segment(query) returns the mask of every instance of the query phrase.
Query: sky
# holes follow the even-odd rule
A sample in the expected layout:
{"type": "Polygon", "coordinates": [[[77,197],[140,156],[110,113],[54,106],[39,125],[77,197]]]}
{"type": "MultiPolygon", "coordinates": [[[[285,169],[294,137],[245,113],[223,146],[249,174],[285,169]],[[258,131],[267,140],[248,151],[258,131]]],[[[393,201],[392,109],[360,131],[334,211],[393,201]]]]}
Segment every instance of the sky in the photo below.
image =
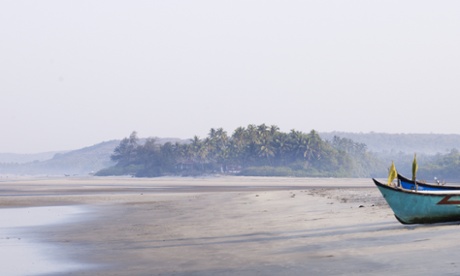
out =
{"type": "Polygon", "coordinates": [[[277,125],[284,133],[293,129],[304,132],[317,131],[460,134],[459,118],[460,64],[460,1],[324,0],[313,1],[235,0],[130,1],[110,0],[48,1],[2,0],[0,4],[0,152],[27,153],[78,149],[114,139],[121,139],[136,131],[141,138],[148,137],[205,138],[211,128],[223,128],[230,136],[237,127],[253,124],[277,125]]]}

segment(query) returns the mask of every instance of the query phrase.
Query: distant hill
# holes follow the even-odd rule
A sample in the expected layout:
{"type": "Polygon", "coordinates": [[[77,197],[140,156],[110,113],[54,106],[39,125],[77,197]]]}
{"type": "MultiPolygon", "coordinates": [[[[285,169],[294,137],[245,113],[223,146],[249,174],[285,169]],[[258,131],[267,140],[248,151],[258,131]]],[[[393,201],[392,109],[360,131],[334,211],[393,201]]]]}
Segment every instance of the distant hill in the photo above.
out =
{"type": "Polygon", "coordinates": [[[48,152],[32,154],[28,154],[6,153],[0,153],[0,163],[16,163],[20,164],[32,162],[37,161],[42,161],[47,160],[53,158],[55,154],[60,153],[65,153],[65,151],[57,151],[53,152],[48,152]]]}
{"type": "MultiPolygon", "coordinates": [[[[114,140],[104,142],[84,148],[66,152],[61,152],[37,154],[26,155],[22,154],[14,154],[0,153],[0,174],[39,175],[87,175],[108,167],[114,165],[110,158],[114,150],[119,144],[121,140],[114,140]]],[[[173,138],[157,138],[157,142],[162,144],[168,142],[188,142],[188,140],[184,140],[173,138]]],[[[145,139],[140,140],[141,144],[145,139]]]]}
{"type": "Polygon", "coordinates": [[[323,139],[331,141],[335,135],[343,138],[347,138],[357,142],[366,144],[370,151],[381,154],[387,154],[402,153],[411,154],[416,153],[432,155],[438,153],[444,153],[448,152],[452,149],[460,149],[460,135],[454,134],[398,134],[376,133],[375,132],[365,133],[330,132],[320,133],[320,135],[323,139]]]}
{"type": "Polygon", "coordinates": [[[88,147],[76,150],[54,154],[52,158],[40,161],[36,160],[31,162],[18,164],[3,162],[0,166],[0,174],[12,174],[35,175],[57,175],[61,174],[66,175],[86,175],[90,173],[106,167],[112,165],[110,157],[115,147],[119,144],[119,140],[112,140],[114,141],[104,142],[88,147]]]}

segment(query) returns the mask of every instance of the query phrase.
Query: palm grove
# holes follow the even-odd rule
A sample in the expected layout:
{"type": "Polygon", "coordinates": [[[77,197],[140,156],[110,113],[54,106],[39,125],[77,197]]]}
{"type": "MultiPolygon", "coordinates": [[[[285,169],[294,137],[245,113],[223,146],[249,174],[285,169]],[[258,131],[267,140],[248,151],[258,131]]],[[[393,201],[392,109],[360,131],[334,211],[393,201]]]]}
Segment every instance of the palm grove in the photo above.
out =
{"type": "Polygon", "coordinates": [[[310,176],[333,177],[366,177],[374,174],[373,169],[378,161],[368,152],[365,144],[355,142],[349,139],[335,137],[330,141],[325,141],[321,139],[317,132],[313,130],[309,133],[292,130],[288,133],[281,132],[277,126],[257,125],[250,125],[246,127],[237,127],[230,136],[223,128],[211,129],[207,137],[203,139],[196,136],[187,143],[169,142],[162,144],[157,143],[156,139],[150,138],[141,143],[135,131],[128,137],[123,139],[113,152],[111,159],[116,162],[115,166],[99,171],[96,175],[131,175],[139,177],[151,177],[169,175],[191,176],[211,174],[229,174],[263,176],[310,176]]]}

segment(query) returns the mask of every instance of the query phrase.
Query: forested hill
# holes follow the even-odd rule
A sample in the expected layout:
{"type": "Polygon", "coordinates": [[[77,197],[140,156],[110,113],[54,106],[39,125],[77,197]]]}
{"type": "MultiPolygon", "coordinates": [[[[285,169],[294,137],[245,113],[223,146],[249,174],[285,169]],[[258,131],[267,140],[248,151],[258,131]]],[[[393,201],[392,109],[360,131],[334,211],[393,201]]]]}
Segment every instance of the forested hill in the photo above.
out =
{"type": "Polygon", "coordinates": [[[385,172],[384,166],[378,164],[379,160],[367,152],[366,145],[347,139],[336,137],[329,143],[321,139],[317,132],[313,130],[308,133],[292,130],[287,133],[281,132],[276,125],[268,126],[264,124],[237,128],[229,134],[222,128],[210,130],[208,137],[200,138],[196,136],[188,144],[174,143],[157,144],[156,139],[148,139],[142,143],[135,132],[122,140],[115,150],[111,158],[117,165],[99,171],[95,174],[100,176],[113,175],[132,175],[140,177],[148,177],[172,175],[185,176],[193,176],[213,174],[233,174],[253,176],[297,176],[320,177],[366,177],[370,175],[381,174],[385,172]]]}
{"type": "Polygon", "coordinates": [[[350,139],[356,142],[366,144],[369,151],[377,153],[382,153],[386,154],[391,153],[416,153],[432,155],[438,153],[446,153],[453,149],[460,149],[460,135],[456,134],[398,134],[378,133],[374,132],[366,133],[334,132],[322,132],[318,134],[322,137],[322,139],[331,141],[334,136],[350,139]]]}
{"type": "MultiPolygon", "coordinates": [[[[447,164],[455,165],[460,163],[460,139],[460,135],[434,134],[404,134],[370,133],[324,132],[319,134],[321,139],[329,141],[333,144],[339,142],[347,142],[358,145],[362,144],[367,145],[362,149],[367,149],[373,156],[381,161],[373,164],[374,168],[369,170],[384,172],[380,176],[385,176],[388,164],[394,160],[400,172],[410,174],[410,167],[414,152],[419,157],[420,171],[429,175],[445,175],[446,178],[454,173],[448,172],[441,173],[432,170],[441,166],[433,166],[441,162],[443,157],[450,158],[447,164]],[[334,136],[344,139],[349,139],[352,141],[340,140],[334,140],[334,136]],[[454,157],[459,159],[458,161],[451,161],[454,157]],[[432,159],[436,157],[442,159],[438,160],[432,159]],[[455,148],[458,151],[450,151],[455,148]],[[443,156],[437,156],[439,152],[443,156]]],[[[120,145],[120,140],[104,142],[89,147],[61,153],[47,153],[31,155],[0,154],[0,174],[74,174],[85,175],[113,165],[114,163],[110,158],[114,153],[115,148],[120,145]]],[[[197,143],[196,139],[183,140],[171,138],[155,138],[156,145],[163,145],[168,142],[172,143],[189,144],[197,143]]],[[[276,139],[272,141],[275,145],[281,141],[279,137],[292,138],[297,135],[302,138],[304,134],[295,131],[291,133],[278,133],[276,139]]],[[[275,166],[275,156],[278,152],[267,152],[264,158],[268,163],[264,165],[275,166]]],[[[141,138],[138,145],[143,145],[147,139],[141,138]]],[[[257,143],[248,148],[255,150],[255,146],[262,146],[257,143]]],[[[184,166],[190,166],[190,163],[183,162],[184,166]]],[[[287,140],[286,147],[293,141],[287,140]]],[[[210,138],[204,137],[200,143],[210,138]]],[[[260,149],[267,150],[271,148],[261,147],[260,149]]],[[[286,163],[287,154],[282,160],[286,163]]],[[[231,132],[230,139],[236,134],[231,132]]],[[[299,141],[307,141],[310,139],[300,139],[299,141]]],[[[248,152],[246,158],[251,157],[248,152]]],[[[296,167],[301,163],[295,163],[296,167]]],[[[259,170],[267,169],[264,167],[259,170]]],[[[456,178],[460,179],[459,174],[456,178]]]]}

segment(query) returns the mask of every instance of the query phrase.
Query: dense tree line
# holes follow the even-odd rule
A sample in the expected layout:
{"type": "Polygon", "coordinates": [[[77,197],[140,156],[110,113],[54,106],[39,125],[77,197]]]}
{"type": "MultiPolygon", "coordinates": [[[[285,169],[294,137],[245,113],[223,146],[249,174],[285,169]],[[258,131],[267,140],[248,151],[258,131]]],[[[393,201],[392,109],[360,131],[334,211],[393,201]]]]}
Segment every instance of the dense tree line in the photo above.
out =
{"type": "Polygon", "coordinates": [[[452,149],[449,153],[443,154],[439,153],[429,158],[427,163],[422,167],[421,173],[419,175],[430,181],[435,177],[441,180],[449,180],[460,181],[460,152],[456,149],[452,149]]]}
{"type": "MultiPolygon", "coordinates": [[[[417,177],[419,181],[434,182],[435,180],[453,182],[460,182],[460,153],[458,149],[453,149],[444,154],[440,153],[433,155],[422,154],[422,155],[417,154],[418,170],[417,177]]],[[[401,153],[393,156],[396,164],[397,171],[402,174],[407,176],[411,176],[411,165],[414,157],[413,155],[401,153]]],[[[385,162],[389,163],[390,161],[387,155],[385,162]]]]}
{"type": "Polygon", "coordinates": [[[158,144],[154,138],[148,138],[144,143],[140,143],[136,132],[123,139],[113,152],[111,159],[116,162],[115,166],[99,171],[97,175],[131,175],[141,177],[148,177],[168,175],[193,175],[216,174],[300,176],[346,177],[366,177],[378,173],[375,169],[379,161],[368,152],[365,144],[357,143],[352,140],[335,136],[331,141],[322,140],[314,129],[309,133],[292,130],[287,133],[281,132],[277,126],[263,124],[237,128],[230,136],[223,128],[211,129],[207,137],[202,139],[196,136],[187,143],[170,143],[158,144]]]}
{"type": "Polygon", "coordinates": [[[456,134],[421,134],[401,133],[397,134],[383,133],[374,133],[376,132],[364,133],[336,132],[330,132],[326,133],[320,133],[320,136],[324,139],[328,139],[330,140],[335,136],[351,139],[356,142],[363,143],[367,145],[369,151],[380,154],[397,154],[401,152],[406,153],[413,156],[414,151],[420,154],[434,155],[438,153],[447,153],[454,148],[460,149],[460,135],[456,134]]]}
{"type": "MultiPolygon", "coordinates": [[[[446,153],[428,154],[425,153],[421,154],[417,154],[417,161],[418,165],[417,180],[428,182],[433,182],[437,180],[451,182],[460,182],[460,151],[457,149],[452,149],[446,153]]],[[[387,171],[392,161],[394,162],[398,173],[410,178],[412,174],[412,164],[414,157],[414,153],[409,154],[402,152],[388,154],[375,154],[381,162],[386,165],[387,171]]],[[[386,175],[379,175],[379,176],[383,177],[386,175]]]]}

